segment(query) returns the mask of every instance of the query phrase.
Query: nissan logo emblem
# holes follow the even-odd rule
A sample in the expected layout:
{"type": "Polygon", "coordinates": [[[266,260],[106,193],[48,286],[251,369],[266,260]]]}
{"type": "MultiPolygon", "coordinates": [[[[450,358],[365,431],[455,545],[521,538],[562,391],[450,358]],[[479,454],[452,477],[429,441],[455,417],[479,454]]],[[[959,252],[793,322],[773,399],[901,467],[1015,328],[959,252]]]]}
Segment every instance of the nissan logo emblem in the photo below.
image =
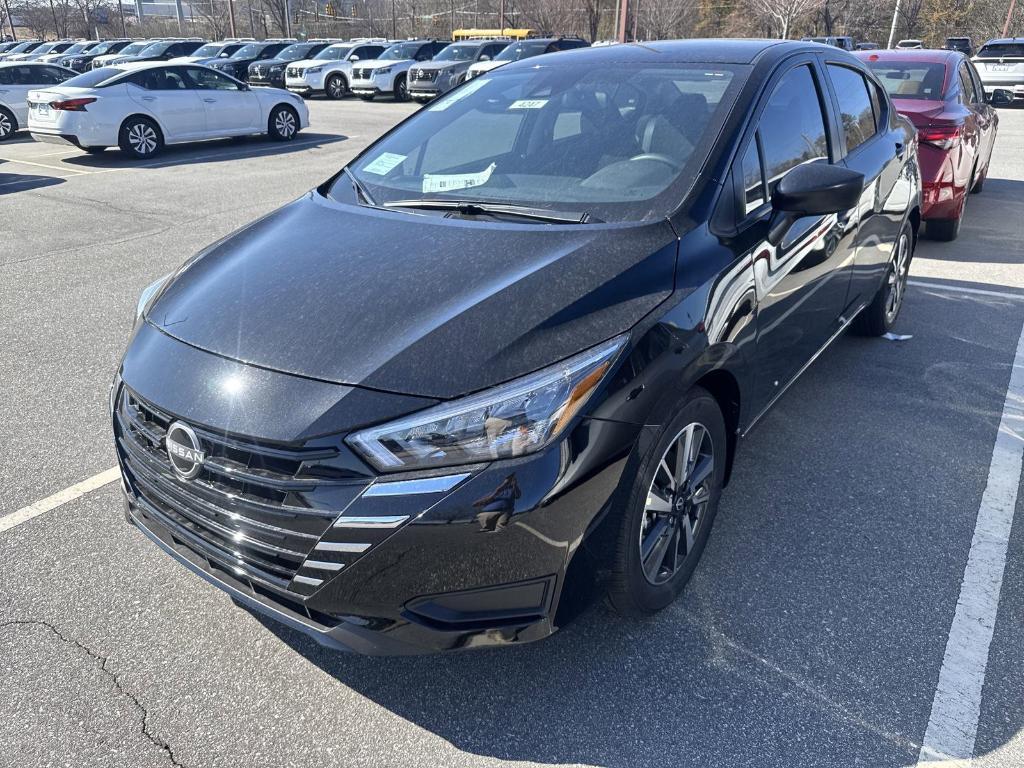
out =
{"type": "Polygon", "coordinates": [[[201,444],[194,430],[186,424],[176,421],[169,426],[165,439],[166,449],[172,470],[181,478],[187,480],[195,478],[201,471],[206,454],[201,449],[201,444]]]}

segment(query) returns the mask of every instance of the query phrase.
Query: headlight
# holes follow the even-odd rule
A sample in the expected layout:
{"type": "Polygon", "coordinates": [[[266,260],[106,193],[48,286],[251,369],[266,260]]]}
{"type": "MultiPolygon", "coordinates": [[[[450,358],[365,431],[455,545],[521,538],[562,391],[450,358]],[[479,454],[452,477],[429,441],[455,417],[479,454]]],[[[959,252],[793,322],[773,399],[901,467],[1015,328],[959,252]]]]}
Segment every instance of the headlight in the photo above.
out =
{"type": "Polygon", "coordinates": [[[140,295],[137,304],[136,317],[136,321],[142,318],[144,314],[148,310],[151,303],[167,282],[171,278],[173,273],[171,273],[160,278],[145,288],[140,295]]]}
{"type": "Polygon", "coordinates": [[[350,444],[377,469],[383,471],[407,470],[488,461],[525,455],[541,449],[552,442],[585,404],[608,372],[628,337],[623,335],[540,371],[469,397],[436,406],[387,424],[363,430],[348,437],[350,444]]]}
{"type": "Polygon", "coordinates": [[[319,66],[311,67],[305,69],[304,72],[299,74],[313,74],[321,72],[323,69],[323,65],[319,66]]]}
{"type": "Polygon", "coordinates": [[[385,67],[376,69],[371,73],[371,77],[375,75],[385,75],[390,73],[392,69],[391,67],[385,67]]]}

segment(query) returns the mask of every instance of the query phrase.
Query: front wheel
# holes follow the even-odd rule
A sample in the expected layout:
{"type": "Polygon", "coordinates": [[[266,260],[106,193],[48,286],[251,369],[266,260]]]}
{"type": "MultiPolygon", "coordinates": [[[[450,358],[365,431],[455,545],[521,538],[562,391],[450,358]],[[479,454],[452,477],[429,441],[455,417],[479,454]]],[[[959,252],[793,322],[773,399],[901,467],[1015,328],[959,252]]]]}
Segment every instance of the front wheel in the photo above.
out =
{"type": "Polygon", "coordinates": [[[909,222],[904,224],[893,250],[893,255],[887,268],[885,280],[870,304],[861,313],[857,318],[855,328],[861,335],[877,337],[889,332],[895,324],[902,306],[908,280],[914,245],[913,235],[909,222]]]}
{"type": "Polygon", "coordinates": [[[273,140],[280,141],[289,141],[295,138],[299,129],[299,118],[293,109],[285,105],[277,105],[271,112],[268,122],[268,133],[273,140]]]}
{"type": "Polygon", "coordinates": [[[698,387],[691,390],[684,398],[675,415],[663,429],[657,442],[642,460],[629,492],[618,530],[609,581],[608,599],[620,614],[635,616],[656,612],[674,601],[690,578],[703,552],[715,517],[724,480],[727,451],[725,422],[716,400],[705,390],[698,387]]]}
{"type": "Polygon", "coordinates": [[[328,79],[325,85],[325,92],[328,98],[336,100],[344,98],[348,93],[348,87],[344,77],[340,75],[331,75],[328,79]]]}
{"type": "Polygon", "coordinates": [[[393,94],[394,92],[394,100],[397,102],[407,102],[409,98],[406,76],[400,76],[395,79],[393,94]]]}

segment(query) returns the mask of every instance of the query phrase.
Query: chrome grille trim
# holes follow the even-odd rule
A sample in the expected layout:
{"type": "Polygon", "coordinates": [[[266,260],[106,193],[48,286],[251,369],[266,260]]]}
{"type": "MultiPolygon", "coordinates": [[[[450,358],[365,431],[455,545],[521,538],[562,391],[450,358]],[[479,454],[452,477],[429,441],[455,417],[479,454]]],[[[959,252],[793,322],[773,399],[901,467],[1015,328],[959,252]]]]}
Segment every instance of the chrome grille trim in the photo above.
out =
{"type": "Polygon", "coordinates": [[[399,515],[401,516],[347,517],[341,517],[334,524],[334,528],[396,528],[408,519],[408,515],[399,515]]]}
{"type": "Polygon", "coordinates": [[[318,586],[323,583],[322,579],[311,578],[309,577],[296,575],[293,580],[298,583],[311,586],[318,586]]]}
{"type": "Polygon", "coordinates": [[[366,551],[371,545],[367,543],[329,542],[322,541],[316,544],[315,550],[333,552],[360,553],[366,551]]]}
{"type": "Polygon", "coordinates": [[[343,568],[345,564],[334,562],[308,560],[304,563],[304,567],[319,570],[337,571],[343,568]]]}
{"type": "Polygon", "coordinates": [[[364,491],[363,497],[381,497],[419,494],[442,493],[450,490],[470,476],[470,472],[459,474],[390,482],[376,482],[364,491]]]}

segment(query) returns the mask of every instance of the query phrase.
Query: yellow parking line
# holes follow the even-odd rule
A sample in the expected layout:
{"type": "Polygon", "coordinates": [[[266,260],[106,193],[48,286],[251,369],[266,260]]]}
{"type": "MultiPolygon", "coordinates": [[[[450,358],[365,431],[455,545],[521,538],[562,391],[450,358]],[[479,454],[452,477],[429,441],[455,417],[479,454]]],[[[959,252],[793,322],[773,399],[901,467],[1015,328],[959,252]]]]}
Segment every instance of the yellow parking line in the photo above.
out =
{"type": "Polygon", "coordinates": [[[30,161],[10,158],[0,158],[8,162],[16,164],[21,164],[49,169],[62,172],[66,172],[81,175],[88,175],[93,172],[52,165],[30,161]]]}

